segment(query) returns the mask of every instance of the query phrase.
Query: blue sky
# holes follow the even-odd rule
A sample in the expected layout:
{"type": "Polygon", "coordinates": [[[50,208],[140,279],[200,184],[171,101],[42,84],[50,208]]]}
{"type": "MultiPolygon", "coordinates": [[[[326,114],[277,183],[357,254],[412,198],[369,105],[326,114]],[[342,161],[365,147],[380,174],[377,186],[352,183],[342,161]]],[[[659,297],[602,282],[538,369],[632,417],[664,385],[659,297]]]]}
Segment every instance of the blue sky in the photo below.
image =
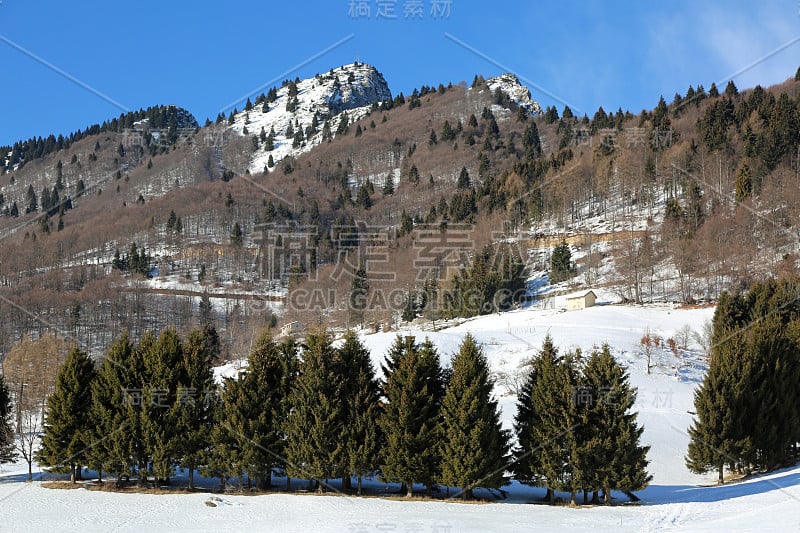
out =
{"type": "Polygon", "coordinates": [[[800,59],[800,0],[701,2],[683,1],[575,1],[373,0],[352,2],[369,5],[369,15],[352,12],[351,0],[185,2],[144,0],[134,2],[1,0],[0,5],[0,103],[0,145],[37,135],[67,133],[118,115],[124,110],[171,103],[185,107],[201,121],[249,94],[287,71],[286,77],[307,77],[357,59],[375,65],[385,76],[394,94],[419,86],[471,80],[476,73],[492,76],[507,70],[517,73],[542,105],[566,103],[591,116],[600,104],[607,110],[652,108],[662,93],[669,101],[677,90],[684,93],[689,84],[725,82],[733,76],[739,88],[776,83],[794,75],[800,59]],[[405,10],[421,4],[421,17],[405,18],[405,10]],[[378,10],[392,16],[391,6],[397,18],[378,17],[378,10]]]}

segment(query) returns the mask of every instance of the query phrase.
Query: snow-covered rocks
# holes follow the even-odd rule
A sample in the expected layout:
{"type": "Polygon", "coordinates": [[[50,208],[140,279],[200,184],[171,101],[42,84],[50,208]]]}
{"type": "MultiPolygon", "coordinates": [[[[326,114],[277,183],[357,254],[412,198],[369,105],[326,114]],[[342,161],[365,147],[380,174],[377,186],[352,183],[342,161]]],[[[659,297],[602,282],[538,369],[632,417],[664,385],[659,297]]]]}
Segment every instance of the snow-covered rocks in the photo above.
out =
{"type": "Polygon", "coordinates": [[[295,156],[309,150],[323,141],[327,132],[334,137],[343,120],[352,123],[368,113],[372,105],[392,98],[391,92],[383,76],[375,67],[362,63],[355,63],[340,67],[304,80],[284,84],[277,92],[277,98],[273,101],[259,101],[248,110],[236,113],[230,129],[240,135],[255,136],[261,141],[249,165],[250,172],[261,172],[266,167],[271,154],[274,164],[288,156],[295,156]],[[274,137],[271,147],[260,139],[262,130],[267,136],[274,130],[274,137]],[[296,138],[298,130],[302,130],[301,140],[296,138]]]}
{"type": "Polygon", "coordinates": [[[542,112],[540,104],[533,100],[529,89],[522,84],[516,75],[510,73],[506,73],[486,80],[487,87],[494,93],[498,88],[519,106],[525,108],[532,114],[538,114],[542,112]]]}

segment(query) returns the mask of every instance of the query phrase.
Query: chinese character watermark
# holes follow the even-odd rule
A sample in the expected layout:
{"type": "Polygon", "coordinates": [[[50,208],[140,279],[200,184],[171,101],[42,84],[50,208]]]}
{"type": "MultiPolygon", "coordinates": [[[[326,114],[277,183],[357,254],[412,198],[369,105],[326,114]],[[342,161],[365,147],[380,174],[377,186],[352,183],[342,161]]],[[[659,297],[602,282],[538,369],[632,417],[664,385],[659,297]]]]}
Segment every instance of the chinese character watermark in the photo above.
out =
{"type": "Polygon", "coordinates": [[[431,19],[446,19],[451,16],[453,7],[453,0],[427,0],[427,10],[425,0],[348,0],[347,7],[347,13],[350,18],[357,19],[392,20],[422,20],[427,15],[431,19]]]}

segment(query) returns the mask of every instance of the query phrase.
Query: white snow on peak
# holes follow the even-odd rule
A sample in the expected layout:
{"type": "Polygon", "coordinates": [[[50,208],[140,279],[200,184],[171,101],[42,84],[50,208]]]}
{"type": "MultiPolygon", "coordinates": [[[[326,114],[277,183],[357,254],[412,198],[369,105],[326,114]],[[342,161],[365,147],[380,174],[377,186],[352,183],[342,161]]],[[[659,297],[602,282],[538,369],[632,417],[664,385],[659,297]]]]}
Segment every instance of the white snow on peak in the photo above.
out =
{"type": "Polygon", "coordinates": [[[251,173],[262,172],[267,165],[270,154],[276,167],[281,159],[305,152],[322,142],[326,120],[329,127],[331,136],[335,136],[342,121],[347,118],[348,123],[353,123],[367,114],[373,104],[390,100],[392,96],[387,83],[380,72],[372,66],[362,63],[355,63],[332,69],[326,73],[294,83],[285,83],[277,91],[277,98],[273,102],[261,101],[254,103],[249,111],[244,110],[234,114],[234,122],[228,128],[240,135],[256,136],[259,140],[259,145],[250,162],[249,168],[251,173]],[[266,143],[260,141],[261,128],[267,136],[274,130],[273,150],[267,150],[266,143]],[[303,132],[303,142],[296,143],[293,136],[300,128],[303,132]],[[296,97],[289,96],[292,85],[296,85],[296,97]],[[314,117],[317,122],[313,129],[314,117]]]}
{"type": "Polygon", "coordinates": [[[498,88],[519,106],[525,108],[532,114],[538,114],[542,112],[540,104],[533,100],[529,89],[523,85],[521,83],[516,75],[510,73],[506,73],[486,80],[487,87],[494,93],[498,88]]]}

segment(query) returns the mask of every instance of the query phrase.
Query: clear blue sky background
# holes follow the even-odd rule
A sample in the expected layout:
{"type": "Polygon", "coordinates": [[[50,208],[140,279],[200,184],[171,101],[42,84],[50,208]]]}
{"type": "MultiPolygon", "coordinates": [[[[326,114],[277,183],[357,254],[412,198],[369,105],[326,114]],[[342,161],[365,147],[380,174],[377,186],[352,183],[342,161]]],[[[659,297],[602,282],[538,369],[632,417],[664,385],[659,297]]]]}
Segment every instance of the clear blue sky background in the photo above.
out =
{"type": "Polygon", "coordinates": [[[135,2],[2,0],[0,7],[0,106],[0,145],[37,135],[67,133],[118,115],[122,110],[96,92],[128,109],[173,103],[189,109],[201,121],[314,56],[320,56],[285,77],[306,77],[358,59],[381,69],[394,94],[427,84],[468,81],[478,72],[488,77],[509,69],[519,75],[543,105],[569,103],[573,108],[592,115],[600,104],[608,110],[652,108],[662,93],[669,101],[677,90],[684,93],[689,84],[724,82],[733,77],[740,88],[777,83],[793,75],[800,62],[800,42],[787,45],[800,36],[800,2],[796,0],[725,1],[526,1],[422,0],[422,19],[404,18],[405,7],[414,0],[383,1],[393,6],[397,19],[378,18],[379,0],[369,0],[370,16],[352,16],[350,0],[185,2],[168,0],[140,0],[135,2]],[[431,14],[435,1],[450,13],[431,14]],[[16,47],[23,48],[54,67],[47,67],[16,47]],[[86,89],[58,73],[57,68],[93,90],[86,89]],[[347,41],[324,54],[319,52],[350,36],[347,41]]]}

